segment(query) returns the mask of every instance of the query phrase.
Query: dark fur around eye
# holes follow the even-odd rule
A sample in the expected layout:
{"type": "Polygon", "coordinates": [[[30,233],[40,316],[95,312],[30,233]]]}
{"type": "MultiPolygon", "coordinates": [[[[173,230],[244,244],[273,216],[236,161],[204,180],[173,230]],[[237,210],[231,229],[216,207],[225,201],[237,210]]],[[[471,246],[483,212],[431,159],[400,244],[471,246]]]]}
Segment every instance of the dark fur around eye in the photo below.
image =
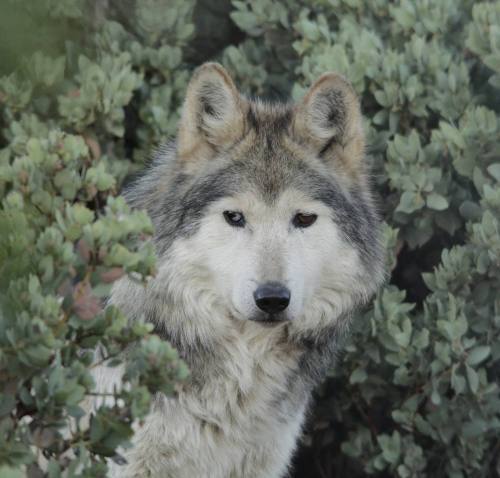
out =
{"type": "Polygon", "coordinates": [[[294,217],[292,221],[293,225],[298,228],[305,228],[309,227],[313,224],[314,224],[317,219],[317,215],[313,214],[297,213],[294,217]]]}
{"type": "Polygon", "coordinates": [[[225,219],[228,224],[234,227],[244,227],[246,222],[245,219],[244,215],[240,212],[234,211],[225,211],[224,210],[223,215],[225,219]]]}

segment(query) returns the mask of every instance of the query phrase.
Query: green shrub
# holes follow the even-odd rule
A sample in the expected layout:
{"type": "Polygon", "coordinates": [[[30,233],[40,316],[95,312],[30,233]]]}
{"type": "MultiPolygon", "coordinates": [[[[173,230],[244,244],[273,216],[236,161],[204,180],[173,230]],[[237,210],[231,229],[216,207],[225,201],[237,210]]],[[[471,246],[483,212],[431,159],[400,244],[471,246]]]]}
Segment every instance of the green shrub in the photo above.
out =
{"type": "Polygon", "coordinates": [[[205,59],[222,61],[245,93],[297,97],[322,72],[333,69],[348,76],[362,100],[369,140],[368,152],[385,219],[391,278],[368,311],[355,322],[351,338],[327,382],[318,390],[315,412],[297,460],[296,476],[500,477],[500,294],[500,2],[412,0],[244,1],[144,1],[104,2],[39,0],[22,5],[4,0],[3,25],[12,36],[0,49],[0,56],[9,60],[0,80],[0,233],[0,463],[4,474],[27,469],[31,476],[43,476],[37,464],[42,454],[48,462],[48,476],[101,476],[105,471],[105,456],[119,460],[116,449],[131,437],[131,421],[144,415],[154,392],[172,393],[187,373],[174,350],[151,334],[146,324],[130,326],[118,310],[101,305],[113,281],[125,273],[143,281],[154,272],[154,254],[142,239],[153,232],[143,212],[131,212],[117,193],[127,174],[138,170],[156,145],[175,133],[179,110],[190,71],[205,59]],[[112,358],[133,345],[138,357],[127,373],[132,388],[117,395],[115,406],[101,407],[87,432],[80,424],[82,399],[92,394],[90,350],[99,343],[112,358]],[[27,33],[22,38],[13,34],[22,27],[27,33]],[[63,429],[74,419],[70,434],[63,429]]]}

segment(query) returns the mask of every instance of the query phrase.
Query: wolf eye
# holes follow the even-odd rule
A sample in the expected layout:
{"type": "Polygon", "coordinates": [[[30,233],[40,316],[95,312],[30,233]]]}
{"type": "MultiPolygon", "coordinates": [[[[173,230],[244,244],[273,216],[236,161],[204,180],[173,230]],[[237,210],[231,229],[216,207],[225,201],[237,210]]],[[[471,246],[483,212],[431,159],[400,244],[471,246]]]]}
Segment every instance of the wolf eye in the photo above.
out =
{"type": "Polygon", "coordinates": [[[315,222],[317,218],[316,214],[297,213],[294,217],[292,221],[293,225],[298,228],[306,228],[310,226],[315,222]]]}
{"type": "Polygon", "coordinates": [[[225,219],[228,224],[234,227],[244,227],[245,225],[245,219],[243,214],[239,212],[233,211],[225,211],[224,210],[223,215],[225,219]]]}

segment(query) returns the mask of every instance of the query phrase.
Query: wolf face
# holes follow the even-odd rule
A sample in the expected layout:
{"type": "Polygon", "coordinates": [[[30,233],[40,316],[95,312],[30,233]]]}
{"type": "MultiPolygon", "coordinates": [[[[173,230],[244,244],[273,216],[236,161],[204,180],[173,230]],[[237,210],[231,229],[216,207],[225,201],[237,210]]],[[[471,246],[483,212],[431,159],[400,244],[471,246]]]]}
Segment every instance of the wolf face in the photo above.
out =
{"type": "Polygon", "coordinates": [[[272,105],[247,99],[240,95],[226,71],[217,64],[205,64],[196,71],[189,85],[176,143],[161,154],[151,173],[134,187],[128,196],[139,206],[147,208],[156,226],[156,242],[160,257],[160,273],[150,289],[171,304],[190,303],[200,331],[217,323],[216,315],[232,321],[252,321],[262,325],[287,323],[294,332],[315,331],[319,333],[356,305],[366,302],[381,282],[383,275],[377,216],[371,199],[364,158],[364,139],[358,100],[349,83],[337,74],[323,74],[298,105],[272,105]]]}
{"type": "MultiPolygon", "coordinates": [[[[196,259],[200,267],[206,271],[207,280],[211,281],[228,313],[236,319],[258,321],[262,323],[276,323],[282,320],[291,320],[301,326],[300,322],[337,317],[353,297],[367,293],[360,281],[367,274],[355,248],[345,240],[327,205],[295,186],[287,187],[273,198],[266,199],[249,185],[242,184],[242,192],[222,198],[209,206],[200,222],[198,231],[189,242],[190,249],[202,251],[196,259]]],[[[314,326],[319,324],[308,323],[301,325],[314,326]]]]}

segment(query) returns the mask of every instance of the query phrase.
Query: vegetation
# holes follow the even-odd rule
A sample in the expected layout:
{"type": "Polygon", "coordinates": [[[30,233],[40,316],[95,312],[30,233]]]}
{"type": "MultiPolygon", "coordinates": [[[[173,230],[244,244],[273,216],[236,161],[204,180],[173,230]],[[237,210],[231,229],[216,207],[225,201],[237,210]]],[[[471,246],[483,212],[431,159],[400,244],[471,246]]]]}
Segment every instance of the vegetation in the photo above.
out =
{"type": "Polygon", "coordinates": [[[119,310],[102,305],[114,280],[125,274],[144,282],[155,271],[154,250],[143,240],[153,232],[146,214],[130,210],[118,194],[125,177],[141,169],[154,147],[175,133],[179,110],[191,70],[201,62],[213,58],[226,66],[243,92],[271,97],[298,97],[323,71],[340,71],[351,80],[362,101],[369,141],[368,152],[384,218],[391,277],[371,308],[356,320],[350,340],[328,380],[317,393],[315,410],[296,462],[295,476],[483,477],[500,476],[500,169],[500,2],[405,0],[394,2],[386,0],[251,0],[128,0],[121,2],[77,0],[0,1],[0,26],[6,37],[0,52],[0,198],[0,476],[104,476],[107,458],[121,460],[117,449],[131,438],[131,421],[145,415],[154,392],[173,393],[189,373],[175,351],[152,334],[149,325],[129,325],[119,310]],[[112,396],[111,404],[100,408],[87,429],[82,420],[82,402],[93,394],[91,350],[99,344],[117,365],[122,350],[135,354],[125,373],[131,387],[112,396]]]}

